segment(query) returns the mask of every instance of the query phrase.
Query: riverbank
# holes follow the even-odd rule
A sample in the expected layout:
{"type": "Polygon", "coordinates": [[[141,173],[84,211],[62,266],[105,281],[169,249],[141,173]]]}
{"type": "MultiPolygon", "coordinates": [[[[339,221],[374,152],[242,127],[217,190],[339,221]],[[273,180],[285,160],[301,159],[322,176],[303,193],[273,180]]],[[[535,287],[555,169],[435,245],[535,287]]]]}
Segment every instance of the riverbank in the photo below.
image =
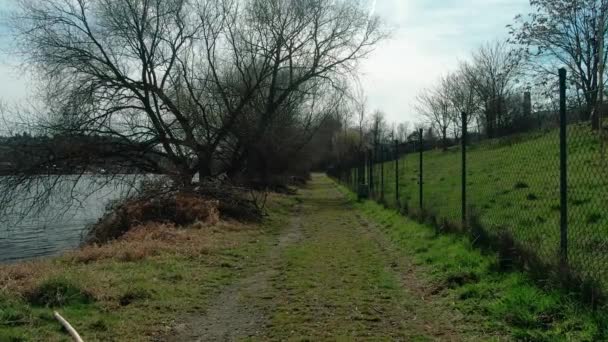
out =
{"type": "Polygon", "coordinates": [[[184,313],[200,311],[219,289],[240,277],[271,244],[287,221],[295,201],[294,197],[271,195],[268,205],[269,217],[261,224],[246,224],[224,221],[212,227],[192,226],[182,229],[159,225],[148,226],[129,233],[118,241],[98,247],[90,246],[56,258],[0,266],[0,341],[64,341],[66,336],[52,316],[52,310],[58,310],[79,331],[85,340],[124,341],[154,340],[157,336],[164,336],[177,324],[176,319],[184,313]]]}

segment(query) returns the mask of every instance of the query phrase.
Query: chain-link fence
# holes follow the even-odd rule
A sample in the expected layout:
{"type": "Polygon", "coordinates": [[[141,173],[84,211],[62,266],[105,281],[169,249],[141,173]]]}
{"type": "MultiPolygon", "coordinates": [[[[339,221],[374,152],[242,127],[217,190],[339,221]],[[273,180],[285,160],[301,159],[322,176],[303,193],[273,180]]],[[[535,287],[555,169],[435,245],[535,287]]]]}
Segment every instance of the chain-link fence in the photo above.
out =
{"type": "MultiPolygon", "coordinates": [[[[468,234],[477,243],[485,243],[499,250],[503,265],[519,264],[541,276],[559,280],[570,285],[577,284],[587,298],[595,299],[608,289],[608,171],[607,140],[601,126],[594,129],[590,121],[576,119],[577,114],[566,106],[565,71],[561,71],[560,109],[556,112],[542,114],[545,123],[526,133],[514,134],[487,140],[477,139],[478,134],[464,129],[458,142],[451,147],[439,149],[425,141],[423,130],[416,132],[416,138],[408,142],[396,142],[375,147],[359,158],[360,165],[348,171],[348,177],[342,176],[342,180],[360,195],[380,201],[407,214],[434,224],[437,229],[468,234]],[[358,172],[365,172],[365,177],[358,177],[358,172]]],[[[472,127],[463,112],[461,127],[472,127]]]]}

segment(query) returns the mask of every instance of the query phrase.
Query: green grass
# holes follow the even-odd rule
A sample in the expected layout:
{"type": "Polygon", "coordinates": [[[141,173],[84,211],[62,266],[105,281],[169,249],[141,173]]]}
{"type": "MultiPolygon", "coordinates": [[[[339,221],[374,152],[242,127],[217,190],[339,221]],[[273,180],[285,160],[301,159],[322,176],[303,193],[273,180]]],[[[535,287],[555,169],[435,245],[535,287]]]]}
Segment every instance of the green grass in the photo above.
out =
{"type": "MultiPolygon", "coordinates": [[[[324,177],[315,179],[309,187],[302,191],[303,203],[301,228],[302,240],[290,246],[282,253],[278,276],[273,281],[275,306],[269,328],[259,340],[330,341],[345,341],[362,340],[381,341],[404,340],[408,341],[461,340],[460,328],[449,310],[431,301],[422,301],[419,294],[411,290],[414,284],[404,283],[402,278],[406,265],[400,261],[400,253],[392,253],[392,248],[374,224],[369,224],[359,217],[359,211],[335,189],[335,184],[324,177]]],[[[468,339],[477,340],[487,337],[484,332],[474,331],[468,339]]]]}
{"type": "MultiPolygon", "coordinates": [[[[488,141],[471,145],[468,154],[467,190],[469,211],[486,231],[492,234],[507,232],[518,242],[538,255],[545,264],[556,264],[559,260],[560,234],[559,169],[559,140],[557,130],[488,141]]],[[[569,213],[569,259],[571,268],[581,277],[599,282],[604,289],[608,288],[608,198],[608,165],[603,161],[597,136],[586,126],[572,125],[568,127],[569,213]]],[[[424,209],[437,216],[439,222],[445,220],[457,224],[461,223],[461,152],[458,147],[445,152],[437,150],[424,153],[424,209]]],[[[402,206],[413,212],[419,208],[419,154],[410,154],[400,160],[399,191],[402,206]]],[[[385,178],[384,197],[388,205],[396,206],[394,161],[384,165],[385,178]]],[[[376,186],[379,190],[380,165],[376,165],[376,186]]]]}
{"type": "MultiPolygon", "coordinates": [[[[54,310],[59,311],[78,331],[86,341],[145,341],[167,334],[179,319],[191,312],[200,312],[218,291],[235,281],[259,256],[264,255],[288,220],[291,208],[295,202],[292,198],[274,196],[268,204],[272,214],[262,225],[246,225],[233,227],[224,231],[207,229],[185,231],[195,241],[209,241],[210,248],[199,252],[187,242],[176,242],[175,246],[143,258],[131,261],[114,258],[80,262],[69,256],[22,265],[8,266],[3,270],[24,268],[33,270],[21,281],[26,285],[8,290],[0,291],[0,341],[69,341],[69,337],[52,315],[54,310]]],[[[126,248],[139,249],[140,245],[127,243],[126,248]]],[[[107,248],[120,248],[108,244],[107,248]]]]}
{"type": "Polygon", "coordinates": [[[455,309],[463,313],[469,321],[481,330],[494,331],[503,331],[515,339],[534,341],[594,341],[607,339],[608,315],[604,310],[592,311],[567,293],[560,290],[539,288],[526,274],[519,272],[506,273],[498,270],[498,257],[494,254],[484,254],[473,246],[468,239],[454,235],[437,235],[435,230],[429,227],[413,223],[396,212],[370,201],[355,204],[358,209],[371,219],[379,223],[385,233],[400,250],[410,256],[427,280],[436,287],[436,292],[455,309]]]}
{"type": "Polygon", "coordinates": [[[271,217],[262,225],[230,230],[187,232],[192,239],[203,233],[202,243],[212,243],[202,254],[194,250],[168,249],[141,259],[99,259],[63,257],[22,267],[40,277],[29,286],[15,287],[10,283],[0,291],[0,341],[70,341],[52,316],[52,311],[57,310],[72,323],[87,341],[136,341],[160,339],[185,315],[204,312],[211,299],[229,284],[233,284],[264,267],[271,269],[267,292],[250,300],[269,319],[260,329],[259,340],[497,340],[512,339],[536,341],[592,341],[608,339],[608,315],[605,310],[592,311],[561,290],[541,288],[524,273],[500,271],[496,254],[482,254],[468,239],[454,235],[438,235],[434,229],[408,220],[396,212],[370,201],[359,203],[343,188],[347,198],[338,193],[330,179],[316,176],[310,186],[302,190],[299,198],[278,197],[269,202],[271,217]],[[300,224],[293,241],[279,248],[277,236],[291,236],[291,224],[300,224]],[[302,211],[294,215],[293,205],[297,202],[302,211]],[[277,257],[267,258],[270,251],[279,251],[277,257]]]}
{"type": "Polygon", "coordinates": [[[130,264],[110,262],[97,263],[88,265],[87,270],[76,267],[67,266],[62,276],[70,287],[58,290],[56,280],[45,282],[36,291],[40,294],[35,298],[27,298],[15,300],[12,306],[17,314],[23,318],[19,324],[0,324],[0,330],[6,339],[12,336],[21,338],[25,341],[63,341],[68,339],[52,316],[52,311],[57,310],[73,324],[79,332],[89,340],[140,340],[148,334],[159,333],[157,323],[162,322],[168,323],[172,316],[180,310],[192,310],[194,302],[205,303],[207,292],[229,281],[231,276],[228,272],[214,269],[197,260],[188,261],[178,258],[168,261],[161,258],[130,264]],[[83,279],[81,271],[100,282],[96,286],[101,286],[110,298],[93,300],[87,295],[83,295],[83,288],[91,285],[90,280],[83,279]],[[182,281],[176,282],[163,279],[163,275],[178,264],[188,270],[184,275],[182,281]],[[135,298],[131,295],[135,292],[148,294],[135,298]],[[132,298],[128,303],[123,300],[127,297],[132,298]]]}
{"type": "Polygon", "coordinates": [[[8,320],[0,320],[0,340],[20,337],[25,341],[63,341],[68,339],[52,316],[52,311],[57,310],[73,324],[79,332],[89,340],[127,340],[138,341],[151,334],[162,333],[162,328],[168,328],[171,321],[178,313],[194,310],[205,303],[210,293],[229,282],[234,276],[229,269],[217,269],[200,260],[162,257],[135,263],[105,262],[87,265],[86,270],[76,267],[67,266],[62,276],[71,284],[82,284],[82,288],[77,285],[70,285],[69,289],[57,290],[56,281],[46,282],[38,290],[40,299],[15,300],[10,306],[13,315],[21,319],[19,324],[6,324],[8,320]],[[90,280],[83,279],[81,271],[100,282],[96,286],[102,287],[109,297],[106,299],[90,300],[89,296],[80,294],[83,288],[91,285],[90,280]],[[174,280],[168,275],[180,268],[180,281],[174,280]]]}

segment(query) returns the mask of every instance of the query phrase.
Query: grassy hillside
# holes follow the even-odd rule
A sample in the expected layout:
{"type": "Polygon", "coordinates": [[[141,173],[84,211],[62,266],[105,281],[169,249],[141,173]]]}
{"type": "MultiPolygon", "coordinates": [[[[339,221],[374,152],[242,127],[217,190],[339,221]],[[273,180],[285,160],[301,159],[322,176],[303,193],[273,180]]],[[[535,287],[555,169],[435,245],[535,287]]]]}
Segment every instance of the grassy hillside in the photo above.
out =
{"type": "MultiPolygon", "coordinates": [[[[484,228],[491,233],[509,232],[517,241],[540,256],[544,262],[554,263],[558,262],[560,228],[559,179],[559,141],[558,130],[489,141],[471,146],[468,155],[467,189],[470,211],[484,228]]],[[[571,267],[581,275],[596,278],[605,288],[608,283],[608,217],[608,183],[606,163],[602,160],[598,138],[585,126],[571,125],[568,132],[569,206],[569,258],[571,267]]],[[[424,153],[424,190],[423,201],[425,209],[436,215],[439,219],[459,223],[461,219],[461,150],[456,148],[445,152],[437,150],[424,153]]],[[[400,196],[402,206],[414,210],[419,208],[419,154],[411,154],[400,159],[400,196]]],[[[394,161],[384,165],[385,179],[384,194],[387,204],[395,205],[395,174],[394,161]]],[[[379,197],[380,165],[376,165],[376,189],[379,197]]]]}

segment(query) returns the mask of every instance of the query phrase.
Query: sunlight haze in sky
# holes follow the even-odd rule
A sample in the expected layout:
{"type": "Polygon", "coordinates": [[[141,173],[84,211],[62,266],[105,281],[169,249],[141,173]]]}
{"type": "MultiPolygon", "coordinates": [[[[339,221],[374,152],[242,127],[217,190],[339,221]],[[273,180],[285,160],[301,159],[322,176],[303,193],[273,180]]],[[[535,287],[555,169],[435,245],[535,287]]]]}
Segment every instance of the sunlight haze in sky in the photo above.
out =
{"type": "MultiPolygon", "coordinates": [[[[419,90],[432,84],[437,77],[455,67],[459,61],[468,58],[471,51],[484,42],[506,37],[507,33],[505,26],[509,24],[517,14],[529,12],[529,0],[376,0],[375,13],[381,16],[394,30],[392,38],[377,47],[376,51],[361,65],[362,81],[368,96],[370,110],[382,109],[390,122],[417,121],[418,117],[413,109],[414,99],[419,90]]],[[[0,55],[0,101],[12,103],[27,99],[31,82],[19,75],[18,60],[3,49],[0,55]]],[[[5,47],[8,38],[4,30],[0,28],[0,46],[5,47]]],[[[0,0],[0,11],[5,9],[15,0],[0,0]]]]}

